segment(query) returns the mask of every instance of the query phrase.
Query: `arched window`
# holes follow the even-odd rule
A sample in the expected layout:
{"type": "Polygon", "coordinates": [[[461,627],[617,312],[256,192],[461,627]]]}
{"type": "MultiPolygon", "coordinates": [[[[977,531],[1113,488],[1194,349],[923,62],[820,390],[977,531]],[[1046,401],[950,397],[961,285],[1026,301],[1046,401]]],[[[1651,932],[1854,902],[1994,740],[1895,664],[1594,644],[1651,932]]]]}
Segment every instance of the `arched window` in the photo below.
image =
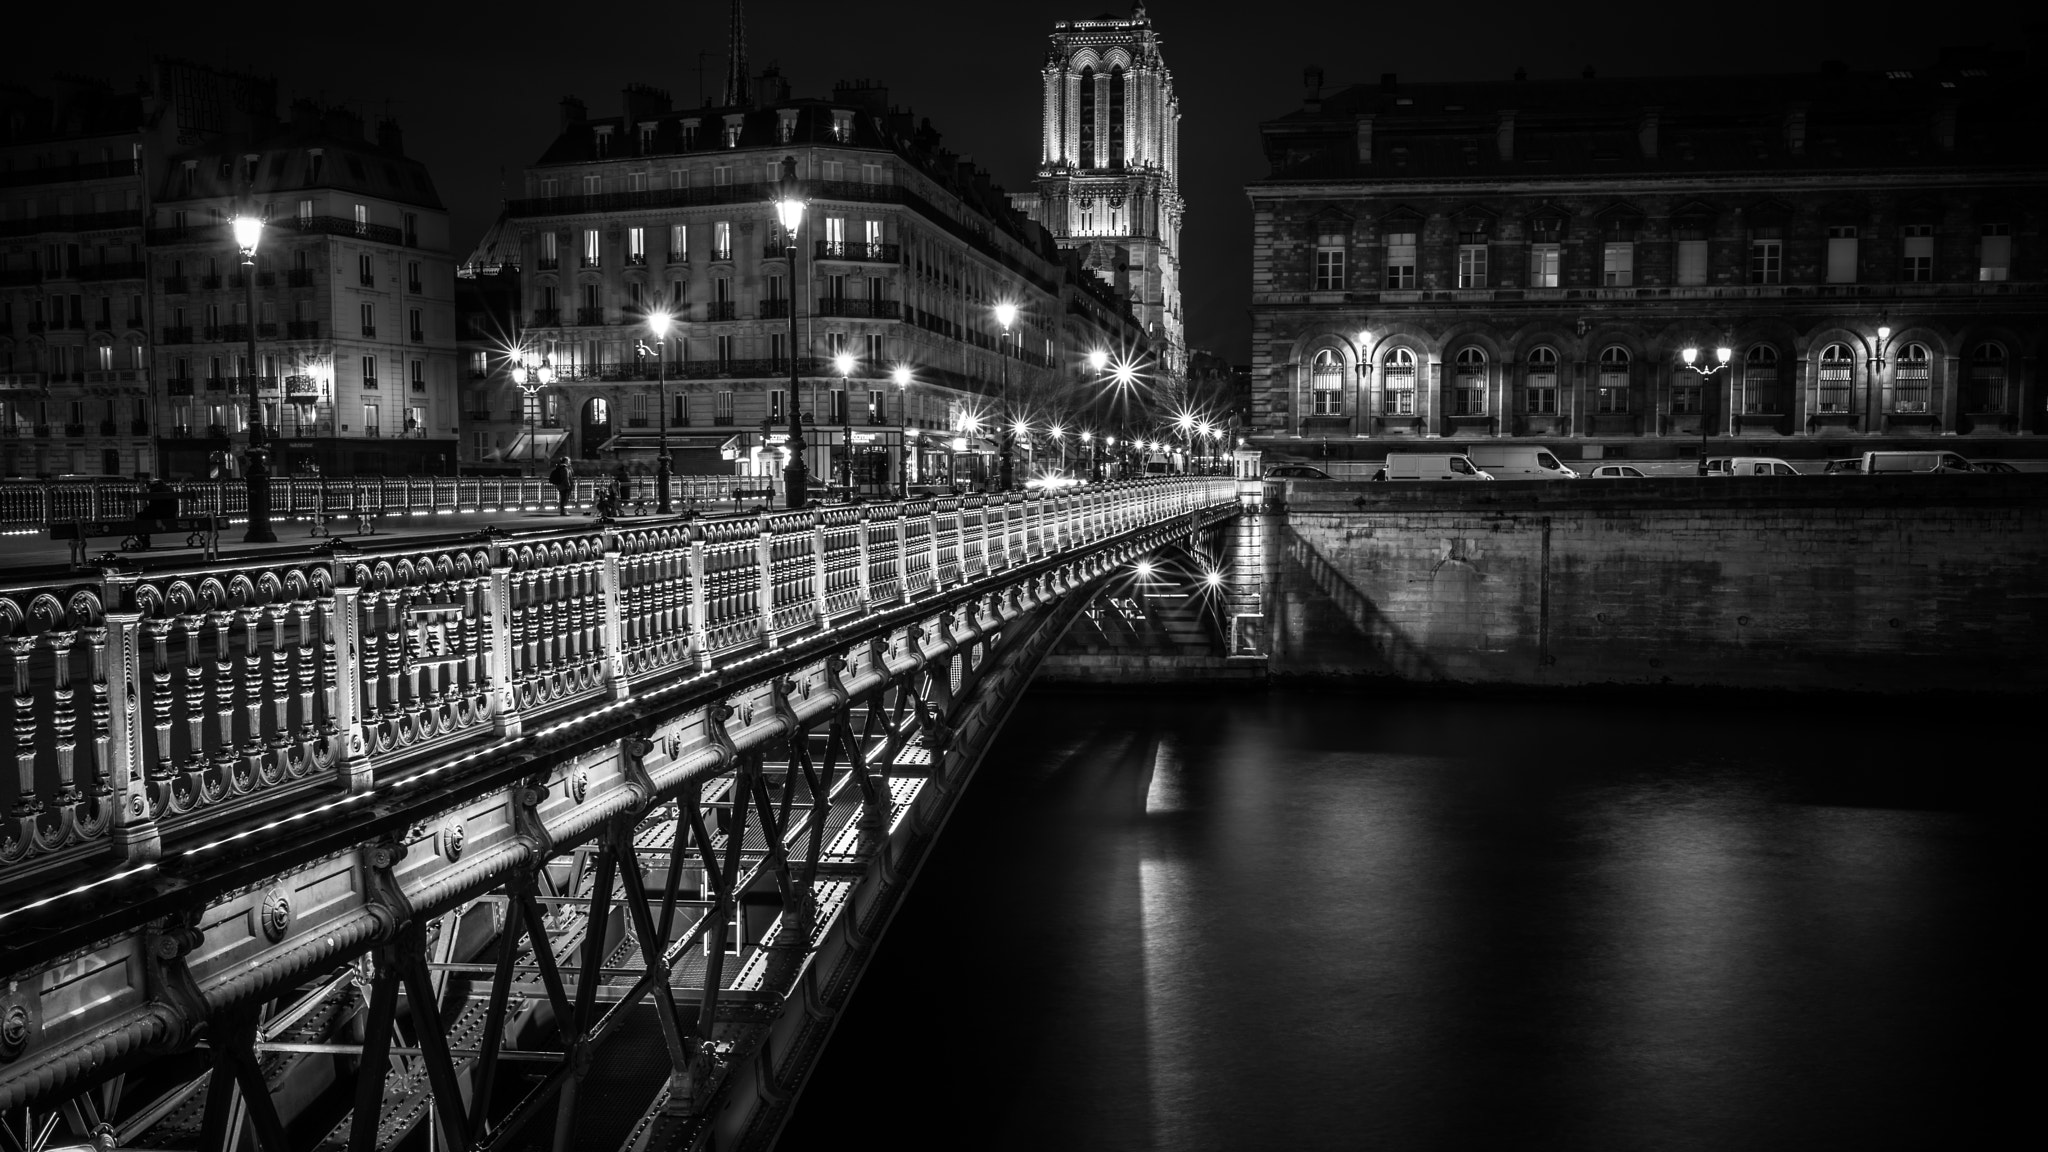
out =
{"type": "Polygon", "coordinates": [[[1325,348],[1317,352],[1313,358],[1311,368],[1311,391],[1312,395],[1311,414],[1317,416],[1339,416],[1343,414],[1343,364],[1333,350],[1325,348]]]}
{"type": "Polygon", "coordinates": [[[1894,378],[1894,411],[1901,413],[1924,413],[1930,411],[1931,391],[1931,356],[1925,345],[1910,342],[1901,349],[1896,362],[1894,378]]]}
{"type": "Polygon", "coordinates": [[[1539,346],[1531,351],[1527,360],[1524,395],[1524,407],[1526,412],[1533,415],[1548,415],[1557,413],[1557,352],[1548,346],[1539,346]]]}
{"type": "Polygon", "coordinates": [[[1125,159],[1124,127],[1126,96],[1126,75],[1122,65],[1117,65],[1111,69],[1109,80],[1108,109],[1109,145],[1108,150],[1108,167],[1123,168],[1125,159]]]}
{"type": "Polygon", "coordinates": [[[1605,348],[1600,355],[1595,411],[1603,413],[1623,413],[1629,411],[1630,357],[1626,348],[1616,345],[1605,348]]]}
{"type": "Polygon", "coordinates": [[[1387,415],[1414,415],[1416,411],[1416,357],[1408,348],[1394,348],[1383,358],[1383,413],[1387,415]]]}
{"type": "Polygon", "coordinates": [[[2007,411],[2007,355],[2003,345],[1992,342],[1977,344],[1972,351],[1968,377],[1968,386],[1964,398],[1966,411],[1973,413],[2003,413],[2007,411]]]}
{"type": "Polygon", "coordinates": [[[1767,344],[1759,344],[1751,347],[1744,358],[1742,383],[1743,391],[1743,412],[1750,414],[1776,414],[1783,411],[1778,366],[1778,353],[1775,347],[1767,344]]]}
{"type": "Polygon", "coordinates": [[[1815,411],[1819,413],[1848,413],[1854,370],[1854,360],[1849,348],[1840,342],[1825,346],[1820,356],[1816,384],[1815,411]]]}
{"type": "Polygon", "coordinates": [[[1487,372],[1487,359],[1484,351],[1471,345],[1459,350],[1455,357],[1453,416],[1483,416],[1486,411],[1487,372]]]}

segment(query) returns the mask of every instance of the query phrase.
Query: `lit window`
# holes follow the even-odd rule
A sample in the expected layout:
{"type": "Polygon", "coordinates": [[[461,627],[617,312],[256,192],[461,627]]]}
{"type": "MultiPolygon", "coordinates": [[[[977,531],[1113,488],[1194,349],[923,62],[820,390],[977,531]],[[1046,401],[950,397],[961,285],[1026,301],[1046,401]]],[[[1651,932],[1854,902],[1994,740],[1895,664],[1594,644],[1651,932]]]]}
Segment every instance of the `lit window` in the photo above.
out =
{"type": "Polygon", "coordinates": [[[669,227],[668,262],[677,263],[687,262],[688,257],[687,230],[685,225],[675,223],[669,227]]]}
{"type": "Polygon", "coordinates": [[[1933,280],[1932,267],[1934,244],[1934,230],[1932,225],[1926,224],[1905,225],[1903,232],[1903,279],[1912,282],[1924,282],[1933,280]]]}
{"type": "Polygon", "coordinates": [[[732,260],[731,224],[729,221],[717,221],[713,223],[712,259],[722,261],[732,260]]]}
{"type": "Polygon", "coordinates": [[[1854,360],[1848,346],[1836,342],[1824,348],[1819,358],[1819,370],[1816,378],[1814,411],[1822,413],[1848,413],[1854,369],[1854,360]]]}
{"type": "Polygon", "coordinates": [[[1315,254],[1314,287],[1316,291],[1339,291],[1345,288],[1345,235],[1340,231],[1325,228],[1318,236],[1315,254]]]}
{"type": "Polygon", "coordinates": [[[1633,242],[1608,242],[1603,245],[1603,285],[1614,287],[1630,286],[1633,282],[1633,242]]]}
{"type": "Polygon", "coordinates": [[[1931,396],[1931,355],[1924,345],[1912,343],[1904,346],[1897,357],[1894,380],[1894,411],[1902,413],[1928,413],[1931,396]]]}
{"type": "Polygon", "coordinates": [[[1458,251],[1458,287],[1472,289],[1488,287],[1488,251],[1486,235],[1482,232],[1461,233],[1458,251]]]}
{"type": "Polygon", "coordinates": [[[1757,226],[1751,230],[1750,283],[1755,284],[1782,284],[1782,227],[1773,225],[1757,226]]]}
{"type": "Polygon", "coordinates": [[[1980,247],[1980,281],[2006,281],[2009,276],[2011,253],[2011,233],[2009,223],[1988,223],[1981,226],[1980,247]]]}
{"type": "Polygon", "coordinates": [[[601,233],[595,229],[585,229],[582,234],[582,266],[592,268],[601,267],[601,233]]]}
{"type": "Polygon", "coordinates": [[[1859,236],[1857,226],[1836,225],[1827,227],[1828,244],[1827,249],[1826,283],[1855,283],[1857,278],[1859,236]]]}
{"type": "Polygon", "coordinates": [[[633,227],[626,230],[627,250],[627,263],[632,264],[646,264],[645,228],[633,227]]]}

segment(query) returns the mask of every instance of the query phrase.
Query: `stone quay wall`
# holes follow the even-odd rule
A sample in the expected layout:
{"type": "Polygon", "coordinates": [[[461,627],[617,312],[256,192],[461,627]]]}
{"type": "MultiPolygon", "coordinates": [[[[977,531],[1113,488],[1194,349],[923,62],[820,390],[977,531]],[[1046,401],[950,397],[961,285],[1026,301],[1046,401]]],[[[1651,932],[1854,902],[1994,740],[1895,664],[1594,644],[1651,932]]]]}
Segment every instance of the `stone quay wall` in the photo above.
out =
{"type": "Polygon", "coordinates": [[[1276,482],[1267,484],[1266,589],[1272,675],[1315,679],[1369,677],[1519,686],[1657,685],[1898,693],[1928,691],[2028,694],[2048,689],[2048,476],[1807,477],[1427,484],[1276,482]]]}

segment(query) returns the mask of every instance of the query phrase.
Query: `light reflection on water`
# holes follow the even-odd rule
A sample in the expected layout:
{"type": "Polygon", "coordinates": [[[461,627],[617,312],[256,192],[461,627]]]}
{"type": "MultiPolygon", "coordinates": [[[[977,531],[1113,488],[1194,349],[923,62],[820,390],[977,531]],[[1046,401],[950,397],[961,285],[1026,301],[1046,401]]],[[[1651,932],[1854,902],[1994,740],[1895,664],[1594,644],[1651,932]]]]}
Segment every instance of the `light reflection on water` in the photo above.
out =
{"type": "Polygon", "coordinates": [[[1035,749],[1013,745],[987,763],[882,946],[785,1136],[784,1148],[823,1147],[851,1113],[871,1112],[878,1079],[892,1086],[884,1129],[897,1148],[1249,1149],[1392,1148],[1729,1149],[1955,1145],[2004,1110],[1997,1052],[2015,1028],[2013,948],[1999,918],[2016,860],[2001,859],[2003,781],[1928,769],[1958,762],[1930,738],[1894,738],[1845,758],[1839,733],[1884,725],[1884,707],[1814,728],[1809,711],[1751,714],[1738,734],[1703,739],[1653,705],[1398,701],[1277,690],[1261,697],[1033,695],[1008,730],[1046,737],[1035,749]]]}

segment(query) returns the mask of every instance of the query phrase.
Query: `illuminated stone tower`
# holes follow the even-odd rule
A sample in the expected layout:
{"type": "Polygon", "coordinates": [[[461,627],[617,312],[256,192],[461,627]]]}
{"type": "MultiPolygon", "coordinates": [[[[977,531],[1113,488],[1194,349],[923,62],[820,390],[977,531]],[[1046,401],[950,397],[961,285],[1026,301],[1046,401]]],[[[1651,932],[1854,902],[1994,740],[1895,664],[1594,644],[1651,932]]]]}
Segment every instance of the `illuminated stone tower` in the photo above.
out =
{"type": "Polygon", "coordinates": [[[1034,196],[1019,197],[1022,207],[1056,236],[1062,246],[1080,251],[1084,264],[1126,292],[1175,377],[1185,369],[1185,347],[1180,281],[1180,230],[1185,207],[1178,186],[1178,100],[1143,0],[1139,0],[1129,17],[1057,22],[1042,72],[1042,152],[1034,196]]]}

